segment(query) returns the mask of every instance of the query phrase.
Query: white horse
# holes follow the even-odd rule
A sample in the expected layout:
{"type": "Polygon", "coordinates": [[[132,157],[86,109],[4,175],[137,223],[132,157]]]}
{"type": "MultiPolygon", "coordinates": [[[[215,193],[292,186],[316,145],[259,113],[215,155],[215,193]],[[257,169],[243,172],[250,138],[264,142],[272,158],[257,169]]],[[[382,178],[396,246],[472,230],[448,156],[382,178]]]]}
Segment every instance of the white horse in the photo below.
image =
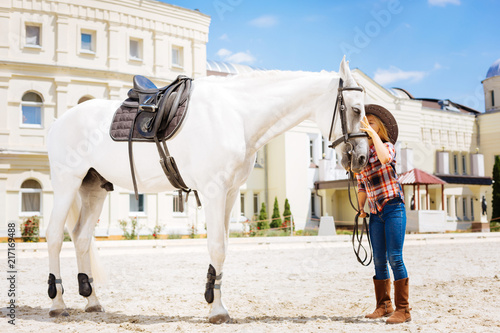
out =
{"type": "MultiPolygon", "coordinates": [[[[200,193],[205,212],[213,289],[209,290],[213,297],[209,318],[211,323],[223,323],[231,319],[222,301],[220,287],[228,243],[230,213],[238,195],[240,186],[246,181],[253,168],[256,152],[270,140],[307,119],[315,120],[324,136],[328,137],[333,116],[340,77],[346,87],[359,87],[352,75],[347,62],[343,59],[338,73],[323,72],[319,73],[267,71],[222,78],[206,77],[194,80],[188,113],[183,125],[174,137],[167,142],[171,154],[175,159],[186,185],[200,193]]],[[[46,235],[49,249],[49,295],[53,301],[49,316],[68,315],[64,301],[59,258],[66,222],[75,245],[78,267],[79,292],[89,301],[84,310],[90,312],[104,311],[96,295],[93,278],[99,274],[99,267],[94,265],[95,251],[93,232],[106,196],[106,191],[100,187],[102,178],[122,188],[133,189],[129,166],[127,142],[114,142],[109,135],[109,129],[114,113],[122,101],[90,100],[69,110],[54,123],[48,135],[48,150],[54,194],[54,205],[46,235]]],[[[155,144],[135,142],[134,155],[138,188],[142,193],[154,193],[173,190],[158,162],[158,153],[155,144]]],[[[357,90],[343,92],[347,115],[347,132],[359,133],[360,121],[364,114],[364,93],[357,90]]],[[[344,156],[349,149],[352,158],[342,158],[343,166],[357,172],[366,164],[368,149],[367,138],[351,139],[351,145],[341,144],[335,149],[344,156]]],[[[337,118],[330,141],[342,135],[340,122],[337,118]]]]}

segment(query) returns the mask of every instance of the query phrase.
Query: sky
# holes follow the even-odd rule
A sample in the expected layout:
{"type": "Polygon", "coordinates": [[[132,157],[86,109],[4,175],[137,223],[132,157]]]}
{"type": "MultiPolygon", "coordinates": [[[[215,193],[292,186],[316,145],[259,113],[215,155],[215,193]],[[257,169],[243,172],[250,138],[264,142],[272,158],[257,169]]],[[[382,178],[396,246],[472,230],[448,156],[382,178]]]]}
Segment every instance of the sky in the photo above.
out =
{"type": "Polygon", "coordinates": [[[207,48],[207,59],[238,63],[264,69],[318,71],[338,71],[341,59],[345,55],[352,68],[358,68],[385,88],[397,87],[407,89],[415,98],[429,98],[448,99],[484,112],[484,98],[481,81],[485,79],[488,69],[500,56],[500,0],[349,0],[341,1],[311,0],[307,1],[237,0],[160,0],[167,3],[190,9],[198,9],[211,18],[207,48]]]}

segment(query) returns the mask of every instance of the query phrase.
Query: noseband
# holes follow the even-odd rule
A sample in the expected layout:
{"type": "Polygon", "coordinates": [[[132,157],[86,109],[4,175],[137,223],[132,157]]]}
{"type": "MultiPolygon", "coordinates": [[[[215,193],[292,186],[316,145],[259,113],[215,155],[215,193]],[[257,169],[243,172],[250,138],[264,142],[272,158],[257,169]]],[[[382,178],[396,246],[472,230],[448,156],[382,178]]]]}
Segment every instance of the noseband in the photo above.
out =
{"type": "Polygon", "coordinates": [[[349,133],[347,129],[347,119],[346,115],[347,109],[345,105],[343,95],[343,91],[358,91],[362,92],[364,88],[358,87],[343,87],[343,81],[340,77],[337,97],[332,120],[331,127],[328,140],[331,140],[332,135],[335,121],[337,110],[339,110],[341,122],[342,130],[342,136],[334,141],[332,143],[329,147],[334,148],[341,143],[350,143],[349,140],[364,137],[368,137],[368,134],[366,132],[354,133],[349,133]]]}

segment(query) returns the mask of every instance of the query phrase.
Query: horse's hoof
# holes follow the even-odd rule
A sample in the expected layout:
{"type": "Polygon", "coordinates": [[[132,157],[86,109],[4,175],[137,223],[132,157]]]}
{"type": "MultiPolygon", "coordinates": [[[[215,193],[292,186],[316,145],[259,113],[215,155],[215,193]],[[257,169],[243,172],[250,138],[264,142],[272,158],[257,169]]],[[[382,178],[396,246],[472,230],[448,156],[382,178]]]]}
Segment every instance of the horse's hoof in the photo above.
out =
{"type": "Polygon", "coordinates": [[[58,309],[54,310],[50,310],[49,312],[49,316],[52,317],[64,316],[65,317],[69,316],[69,314],[66,309],[58,309]]]}
{"type": "Polygon", "coordinates": [[[209,322],[213,324],[222,324],[230,321],[230,316],[227,314],[218,314],[220,315],[216,315],[209,318],[209,322]]]}
{"type": "Polygon", "coordinates": [[[95,306],[91,306],[85,309],[85,312],[105,312],[103,307],[100,305],[93,305],[95,306]]]}

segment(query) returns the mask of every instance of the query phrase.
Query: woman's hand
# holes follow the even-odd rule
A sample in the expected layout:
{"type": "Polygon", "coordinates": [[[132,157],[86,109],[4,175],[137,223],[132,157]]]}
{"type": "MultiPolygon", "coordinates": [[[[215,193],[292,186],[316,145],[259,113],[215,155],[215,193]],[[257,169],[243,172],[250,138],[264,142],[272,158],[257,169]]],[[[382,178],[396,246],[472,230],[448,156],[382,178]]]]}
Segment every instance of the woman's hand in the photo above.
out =
{"type": "Polygon", "coordinates": [[[364,117],[361,121],[361,125],[360,130],[364,131],[364,132],[368,133],[369,137],[372,138],[376,135],[378,135],[375,131],[371,126],[367,117],[365,115],[364,117]]]}

